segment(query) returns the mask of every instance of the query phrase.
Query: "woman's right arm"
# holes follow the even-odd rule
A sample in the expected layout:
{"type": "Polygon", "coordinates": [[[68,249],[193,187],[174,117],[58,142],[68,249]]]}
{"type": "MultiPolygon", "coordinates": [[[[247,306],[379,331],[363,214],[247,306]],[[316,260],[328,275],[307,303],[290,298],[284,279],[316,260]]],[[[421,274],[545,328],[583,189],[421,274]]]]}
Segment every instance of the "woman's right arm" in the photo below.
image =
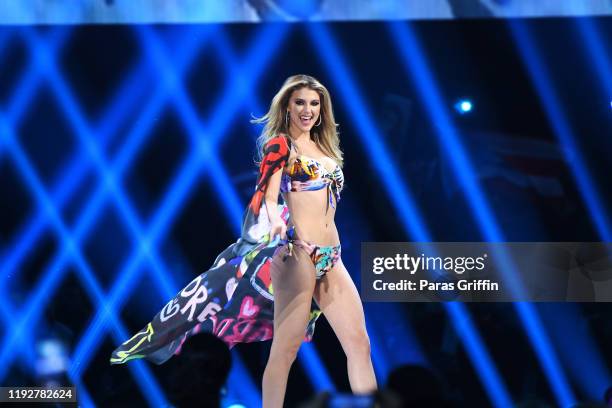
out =
{"type": "Polygon", "coordinates": [[[283,171],[282,168],[278,171],[277,171],[270,177],[268,187],[265,194],[265,203],[271,228],[270,231],[270,239],[274,239],[275,235],[280,235],[280,239],[286,239],[286,230],[287,228],[285,223],[278,212],[278,197],[280,190],[280,184],[283,171]]]}

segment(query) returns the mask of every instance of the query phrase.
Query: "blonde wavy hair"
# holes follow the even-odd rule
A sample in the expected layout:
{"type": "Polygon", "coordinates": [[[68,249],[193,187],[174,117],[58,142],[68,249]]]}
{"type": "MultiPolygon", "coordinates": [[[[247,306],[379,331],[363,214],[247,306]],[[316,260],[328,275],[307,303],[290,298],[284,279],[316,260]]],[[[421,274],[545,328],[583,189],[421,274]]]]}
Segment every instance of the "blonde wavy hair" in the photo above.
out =
{"type": "Polygon", "coordinates": [[[286,79],[280,90],[276,94],[272,100],[269,111],[260,118],[254,118],[250,123],[264,124],[263,130],[257,141],[258,163],[263,157],[263,149],[269,140],[282,134],[289,138],[289,125],[286,120],[286,114],[290,98],[293,92],[306,87],[318,93],[321,105],[320,112],[321,123],[311,128],[311,135],[314,141],[320,149],[342,167],[343,163],[343,154],[339,146],[339,137],[334,117],[330,95],[327,89],[314,77],[306,75],[295,75],[286,79]]]}

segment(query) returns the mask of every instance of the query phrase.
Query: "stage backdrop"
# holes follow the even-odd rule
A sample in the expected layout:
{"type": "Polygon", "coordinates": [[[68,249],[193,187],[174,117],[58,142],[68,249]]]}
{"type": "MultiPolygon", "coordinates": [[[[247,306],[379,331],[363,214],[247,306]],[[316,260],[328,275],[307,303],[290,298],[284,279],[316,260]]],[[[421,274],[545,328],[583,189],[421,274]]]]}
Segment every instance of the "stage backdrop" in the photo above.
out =
{"type": "MultiPolygon", "coordinates": [[[[3,211],[0,220],[0,382],[4,385],[34,384],[44,379],[45,344],[54,344],[55,371],[79,387],[84,403],[103,404],[106,397],[156,405],[164,401],[164,365],[154,370],[138,361],[121,368],[109,366],[110,351],[142,326],[187,282],[210,266],[218,252],[237,238],[243,210],[255,186],[254,141],[260,130],[248,121],[266,112],[270,100],[287,76],[303,72],[319,78],[331,91],[345,157],[346,188],[339,203],[337,220],[345,263],[358,285],[361,241],[610,241],[610,194],[609,183],[612,124],[609,41],[612,31],[610,18],[589,19],[499,20],[408,22],[284,23],[209,25],[1,26],[0,30],[0,187],[3,211]]],[[[456,398],[471,406],[499,405],[534,394],[554,404],[599,397],[611,380],[605,362],[611,359],[609,344],[612,339],[608,305],[536,305],[382,304],[365,304],[376,370],[382,385],[390,369],[405,362],[428,364],[443,374],[456,398]]],[[[305,345],[289,383],[288,403],[292,406],[321,389],[349,390],[342,351],[322,318],[313,345],[305,345]]],[[[227,396],[256,407],[268,344],[237,347],[227,396]]],[[[102,10],[129,6],[118,1],[95,3],[102,10]]],[[[510,7],[517,2],[489,2],[487,7],[510,7]]]]}

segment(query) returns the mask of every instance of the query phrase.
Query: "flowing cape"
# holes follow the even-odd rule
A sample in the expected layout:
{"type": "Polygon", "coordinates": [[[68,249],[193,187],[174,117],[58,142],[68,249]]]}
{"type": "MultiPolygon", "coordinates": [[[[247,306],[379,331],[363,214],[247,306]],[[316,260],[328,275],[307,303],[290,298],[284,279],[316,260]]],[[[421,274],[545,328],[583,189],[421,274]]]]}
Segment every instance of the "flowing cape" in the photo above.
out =
{"type": "MultiPolygon", "coordinates": [[[[226,343],[230,348],[238,343],[270,340],[273,336],[274,295],[270,272],[270,263],[278,247],[276,241],[272,241],[269,236],[270,225],[264,199],[270,178],[275,172],[283,170],[289,160],[290,142],[283,134],[272,139],[266,144],[262,161],[260,165],[255,192],[244,214],[240,238],[218,255],[211,268],[196,277],[162,308],[144,328],[122,344],[113,352],[110,360],[111,364],[120,364],[136,358],[143,358],[160,365],[175,354],[179,354],[183,343],[192,335],[202,332],[212,333],[226,343]]],[[[316,320],[321,313],[316,304],[312,301],[309,323],[305,333],[305,341],[312,341],[316,320]]],[[[288,209],[279,193],[278,210],[286,224],[290,218],[288,209]]]]}

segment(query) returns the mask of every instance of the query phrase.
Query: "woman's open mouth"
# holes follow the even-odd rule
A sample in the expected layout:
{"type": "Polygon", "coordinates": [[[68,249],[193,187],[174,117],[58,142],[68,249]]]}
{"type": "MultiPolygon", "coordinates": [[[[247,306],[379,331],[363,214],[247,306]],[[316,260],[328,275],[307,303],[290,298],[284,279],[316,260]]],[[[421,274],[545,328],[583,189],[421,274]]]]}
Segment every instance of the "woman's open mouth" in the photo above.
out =
{"type": "Polygon", "coordinates": [[[312,123],[312,119],[313,117],[309,115],[304,115],[306,116],[300,116],[300,121],[303,126],[308,126],[312,123]]]}

